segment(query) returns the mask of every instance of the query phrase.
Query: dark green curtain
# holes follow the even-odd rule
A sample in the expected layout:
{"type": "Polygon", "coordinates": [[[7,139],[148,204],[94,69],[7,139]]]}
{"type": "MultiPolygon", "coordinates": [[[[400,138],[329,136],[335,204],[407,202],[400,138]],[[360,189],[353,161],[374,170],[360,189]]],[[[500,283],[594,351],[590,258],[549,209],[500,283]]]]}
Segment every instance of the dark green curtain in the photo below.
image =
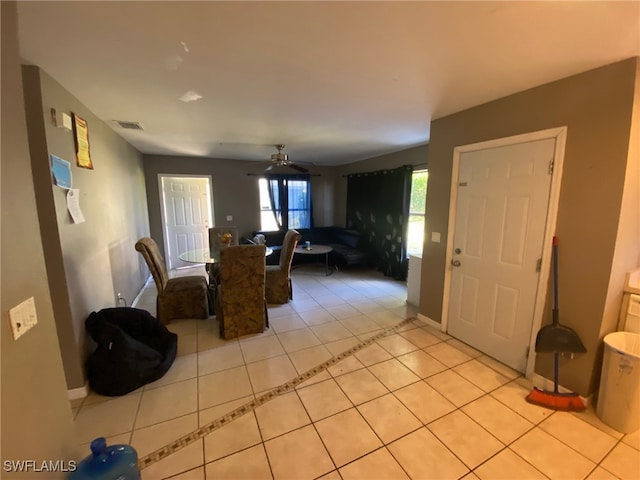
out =
{"type": "Polygon", "coordinates": [[[347,192],[347,228],[360,232],[369,249],[377,254],[378,269],[386,275],[398,280],[405,280],[407,275],[407,225],[409,213],[410,192],[413,167],[409,165],[394,169],[348,175],[347,192]]]}

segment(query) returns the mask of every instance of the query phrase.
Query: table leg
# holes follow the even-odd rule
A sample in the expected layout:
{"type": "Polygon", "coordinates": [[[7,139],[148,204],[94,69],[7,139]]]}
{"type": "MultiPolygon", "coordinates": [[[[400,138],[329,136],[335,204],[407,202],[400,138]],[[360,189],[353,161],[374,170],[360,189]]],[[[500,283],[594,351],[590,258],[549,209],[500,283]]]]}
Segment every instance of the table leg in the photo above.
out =
{"type": "Polygon", "coordinates": [[[215,315],[217,287],[219,282],[219,267],[212,263],[207,263],[205,268],[208,274],[208,282],[210,305],[211,311],[211,315],[215,315]]]}
{"type": "Polygon", "coordinates": [[[333,271],[334,270],[330,269],[328,259],[329,261],[329,253],[328,251],[325,255],[326,274],[327,277],[333,273],[333,271]]]}

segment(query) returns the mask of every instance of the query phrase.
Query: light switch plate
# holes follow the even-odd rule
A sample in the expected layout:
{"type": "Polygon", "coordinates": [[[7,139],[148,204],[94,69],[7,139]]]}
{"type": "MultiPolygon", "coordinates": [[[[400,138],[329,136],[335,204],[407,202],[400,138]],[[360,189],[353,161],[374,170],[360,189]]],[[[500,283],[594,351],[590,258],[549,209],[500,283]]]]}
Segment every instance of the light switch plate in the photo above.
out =
{"type": "Polygon", "coordinates": [[[231,215],[227,215],[226,217],[226,221],[233,221],[233,216],[231,215]]]}
{"type": "Polygon", "coordinates": [[[440,243],[441,239],[441,233],[439,232],[432,232],[431,239],[432,242],[436,243],[440,243]]]}
{"type": "Polygon", "coordinates": [[[9,316],[14,340],[16,340],[35,325],[37,324],[37,318],[34,297],[31,297],[9,310],[9,316]]]}

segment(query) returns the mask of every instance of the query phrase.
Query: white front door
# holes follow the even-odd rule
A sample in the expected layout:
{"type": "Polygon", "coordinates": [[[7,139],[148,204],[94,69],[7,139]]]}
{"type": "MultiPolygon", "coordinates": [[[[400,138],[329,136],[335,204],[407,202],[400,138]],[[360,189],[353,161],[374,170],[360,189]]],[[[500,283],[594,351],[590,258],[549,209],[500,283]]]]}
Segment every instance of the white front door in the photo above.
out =
{"type": "Polygon", "coordinates": [[[520,372],[524,372],[527,364],[527,349],[531,340],[539,281],[539,272],[544,244],[552,176],[551,168],[556,146],[555,137],[539,140],[460,153],[451,262],[451,286],[448,311],[448,332],[453,336],[520,372]]]}
{"type": "Polygon", "coordinates": [[[208,247],[208,228],[213,222],[210,176],[200,177],[193,176],[185,177],[160,176],[161,200],[163,218],[166,260],[168,269],[173,269],[190,265],[177,258],[182,253],[190,250],[208,247]]]}

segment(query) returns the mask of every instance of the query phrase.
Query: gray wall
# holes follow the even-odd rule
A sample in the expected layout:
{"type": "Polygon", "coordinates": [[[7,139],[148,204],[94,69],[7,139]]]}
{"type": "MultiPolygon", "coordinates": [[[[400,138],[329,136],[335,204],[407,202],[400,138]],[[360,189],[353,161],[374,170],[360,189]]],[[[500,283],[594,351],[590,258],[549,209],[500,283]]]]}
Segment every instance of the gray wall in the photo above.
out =
{"type": "MultiPolygon", "coordinates": [[[[1,376],[2,460],[32,459],[41,462],[45,460],[66,460],[74,458],[75,443],[71,408],[68,400],[60,350],[56,340],[57,332],[47,279],[39,224],[36,209],[26,130],[17,37],[16,3],[4,1],[0,3],[1,13],[1,123],[1,225],[1,305],[0,340],[1,376]],[[29,297],[34,297],[39,323],[15,342],[12,337],[7,311],[29,297]]],[[[21,474],[3,472],[2,478],[27,478],[21,474]]],[[[46,478],[64,478],[64,474],[50,473],[46,478]]]]}
{"type": "MultiPolygon", "coordinates": [[[[336,190],[336,225],[346,226],[347,179],[346,176],[354,173],[369,172],[386,169],[391,169],[406,165],[413,165],[415,169],[423,169],[427,168],[427,158],[429,150],[428,144],[419,146],[363,160],[337,167],[336,190]]],[[[371,192],[375,194],[379,192],[371,192]]]]}
{"type": "Polygon", "coordinates": [[[121,293],[130,303],[145,282],[148,271],[141,257],[134,249],[135,240],[148,234],[148,221],[144,179],[141,155],[45,72],[34,66],[24,66],[23,73],[28,132],[35,191],[49,283],[68,389],[83,387],[85,382],[84,363],[88,346],[83,323],[91,312],[117,305],[117,293],[121,293]],[[75,112],[88,122],[91,157],[94,170],[76,167],[74,141],[72,131],[54,127],[50,119],[50,108],[67,113],[75,112]],[[80,205],[86,221],[79,224],[73,224],[66,205],[66,190],[52,184],[49,154],[54,154],[72,163],[73,188],[80,188],[80,205]]]}
{"type": "MultiPolygon", "coordinates": [[[[161,248],[164,248],[158,178],[158,174],[181,175],[211,175],[212,181],[215,222],[217,226],[236,225],[240,235],[245,236],[260,228],[258,177],[254,174],[264,174],[265,162],[242,161],[210,158],[144,155],[144,168],[147,192],[147,202],[149,206],[149,218],[151,235],[161,248]],[[226,221],[227,214],[234,216],[231,222],[226,221]]],[[[312,197],[314,209],[314,221],[317,226],[325,226],[334,225],[335,195],[334,188],[336,172],[335,167],[312,167],[307,167],[311,173],[312,197]]],[[[297,173],[288,167],[273,168],[270,173],[297,173]]]]}
{"type": "MultiPolygon", "coordinates": [[[[457,146],[567,125],[568,130],[556,232],[561,240],[562,250],[559,263],[562,318],[576,330],[589,351],[561,366],[564,385],[584,395],[595,391],[599,377],[602,348],[601,324],[612,325],[616,311],[604,309],[612,274],[616,276],[615,284],[619,284],[624,272],[637,267],[640,253],[637,240],[626,255],[619,255],[615,271],[612,270],[627,164],[637,59],[630,59],[545,85],[433,121],[429,149],[429,179],[427,197],[425,238],[429,239],[432,231],[443,232],[441,243],[425,242],[421,280],[420,313],[436,321],[441,320],[453,149],[457,146]]],[[[552,379],[550,355],[537,355],[536,371],[552,379]]],[[[622,291],[618,289],[610,300],[611,304],[620,305],[622,291]]]]}

